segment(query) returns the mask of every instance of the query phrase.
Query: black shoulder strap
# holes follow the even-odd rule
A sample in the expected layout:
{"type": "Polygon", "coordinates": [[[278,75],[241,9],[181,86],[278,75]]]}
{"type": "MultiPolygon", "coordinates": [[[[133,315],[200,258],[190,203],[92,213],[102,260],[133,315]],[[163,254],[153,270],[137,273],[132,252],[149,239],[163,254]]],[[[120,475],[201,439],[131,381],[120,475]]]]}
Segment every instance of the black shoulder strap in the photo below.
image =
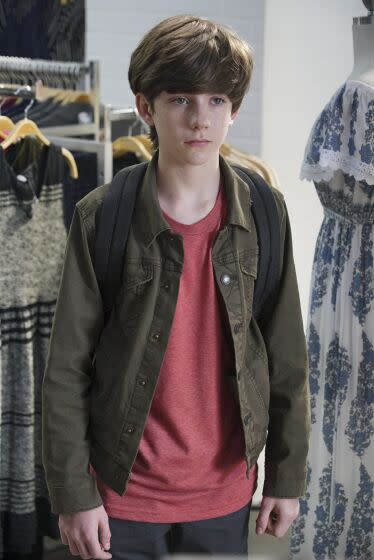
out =
{"type": "Polygon", "coordinates": [[[104,305],[104,316],[108,316],[111,310],[122,279],[122,264],[138,188],[146,171],[148,163],[141,163],[121,170],[115,176],[104,199],[99,218],[95,243],[95,251],[94,266],[104,305]]]}
{"type": "Polygon", "coordinates": [[[265,318],[268,309],[270,309],[273,303],[280,277],[280,228],[277,207],[271,190],[263,178],[258,174],[250,170],[234,165],[233,169],[250,187],[252,203],[252,212],[255,222],[258,240],[259,252],[259,257],[257,277],[255,285],[253,303],[253,315],[256,319],[265,318]]]}

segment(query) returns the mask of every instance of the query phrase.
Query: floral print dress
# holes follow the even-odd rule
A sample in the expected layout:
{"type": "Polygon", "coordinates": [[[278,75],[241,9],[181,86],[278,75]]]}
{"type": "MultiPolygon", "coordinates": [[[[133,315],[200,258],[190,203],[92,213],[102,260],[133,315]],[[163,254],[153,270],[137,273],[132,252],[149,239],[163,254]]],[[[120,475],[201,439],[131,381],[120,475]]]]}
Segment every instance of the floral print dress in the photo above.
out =
{"type": "Polygon", "coordinates": [[[324,210],[324,218],[317,238],[311,284],[307,333],[310,368],[311,412],[312,427],[307,469],[307,487],[305,496],[301,500],[300,516],[292,528],[290,557],[295,560],[338,560],[345,559],[374,560],[374,259],[374,88],[361,82],[347,81],[333,96],[315,122],[306,149],[300,177],[313,181],[324,210]]]}

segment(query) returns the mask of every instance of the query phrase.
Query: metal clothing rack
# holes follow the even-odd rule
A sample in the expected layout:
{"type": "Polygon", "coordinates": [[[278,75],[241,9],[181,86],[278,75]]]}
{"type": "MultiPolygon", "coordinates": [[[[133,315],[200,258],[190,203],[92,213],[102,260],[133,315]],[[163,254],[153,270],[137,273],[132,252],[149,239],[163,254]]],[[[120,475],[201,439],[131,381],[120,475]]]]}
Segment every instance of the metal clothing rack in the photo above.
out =
{"type": "MultiPolygon", "coordinates": [[[[0,84],[0,96],[4,96],[8,97],[13,96],[21,97],[25,99],[35,99],[35,91],[29,86],[12,86],[8,84],[0,84]]],[[[1,112],[1,105],[0,110],[1,112]]]]}
{"type": "Polygon", "coordinates": [[[93,153],[97,154],[98,181],[98,185],[110,182],[113,176],[113,164],[112,143],[100,141],[85,139],[56,136],[47,136],[53,144],[68,148],[66,149],[93,153]]]}
{"type": "Polygon", "coordinates": [[[74,150],[88,152],[97,154],[98,162],[98,185],[112,181],[113,175],[113,152],[112,143],[114,139],[112,129],[113,122],[119,124],[120,135],[127,135],[131,134],[134,127],[139,126],[143,132],[148,132],[148,127],[144,121],[140,117],[136,108],[118,109],[114,108],[110,105],[106,105],[104,109],[104,124],[103,128],[100,132],[100,141],[94,140],[63,137],[48,135],[49,139],[56,145],[63,146],[70,150],[74,150]]]}
{"type": "Polygon", "coordinates": [[[115,136],[113,133],[113,123],[117,123],[120,125],[121,135],[131,135],[133,129],[136,124],[145,132],[148,132],[149,128],[147,124],[141,118],[136,108],[114,108],[110,105],[106,105],[104,111],[104,126],[103,133],[104,141],[108,141],[111,142],[116,139],[114,136],[118,137],[118,132],[115,136]]]}
{"type": "Polygon", "coordinates": [[[84,136],[92,135],[98,142],[100,134],[100,67],[98,61],[91,61],[87,63],[75,63],[13,57],[0,56],[0,81],[8,85],[16,83],[21,86],[20,82],[29,83],[35,83],[38,79],[42,80],[44,85],[64,89],[81,89],[90,95],[94,118],[93,123],[42,128],[45,135],[62,136],[84,136]]]}
{"type": "MultiPolygon", "coordinates": [[[[113,176],[113,152],[112,143],[118,136],[120,130],[120,136],[132,134],[133,127],[138,126],[146,133],[148,130],[148,126],[141,118],[136,108],[132,108],[122,109],[114,108],[110,105],[104,106],[104,117],[103,128],[101,131],[101,141],[95,144],[88,140],[86,145],[81,141],[83,150],[85,145],[89,151],[95,151],[98,155],[98,166],[100,170],[99,174],[101,179],[104,178],[104,182],[109,182],[113,176]],[[117,134],[113,134],[113,123],[118,124],[117,134]]],[[[67,148],[75,149],[75,146],[66,144],[67,148]]]]}
{"type": "Polygon", "coordinates": [[[100,70],[98,61],[92,61],[87,64],[60,62],[21,58],[0,56],[0,82],[8,82],[0,90],[0,95],[14,94],[18,90],[21,97],[35,98],[35,90],[29,86],[20,86],[19,81],[35,83],[37,79],[42,79],[44,84],[54,87],[77,89],[82,89],[90,94],[94,109],[94,123],[41,128],[44,134],[55,144],[71,150],[82,151],[97,154],[98,162],[98,185],[111,181],[113,174],[113,155],[112,142],[119,136],[131,135],[135,127],[139,128],[141,132],[148,132],[148,126],[141,118],[136,108],[119,109],[107,104],[104,108],[103,128],[100,130],[100,70]],[[79,138],[81,136],[93,136],[95,139],[79,138]],[[11,81],[16,84],[11,87],[11,81]]]}

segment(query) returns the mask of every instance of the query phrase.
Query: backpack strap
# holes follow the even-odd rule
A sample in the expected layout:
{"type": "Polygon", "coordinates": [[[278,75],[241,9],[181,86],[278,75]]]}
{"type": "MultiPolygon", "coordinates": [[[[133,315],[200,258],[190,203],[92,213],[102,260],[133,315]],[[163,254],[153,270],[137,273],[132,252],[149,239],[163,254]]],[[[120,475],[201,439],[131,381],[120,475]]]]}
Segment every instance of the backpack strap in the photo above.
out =
{"type": "Polygon", "coordinates": [[[103,301],[105,321],[107,320],[112,308],[122,280],[122,267],[124,255],[138,188],[143,178],[147,168],[148,163],[142,163],[122,169],[116,174],[104,198],[100,214],[98,218],[97,233],[95,241],[95,254],[94,263],[95,271],[103,301]]]}
{"type": "Polygon", "coordinates": [[[253,302],[253,317],[263,323],[273,304],[280,278],[280,228],[277,208],[275,200],[270,187],[260,175],[254,172],[236,165],[231,166],[239,176],[247,183],[250,189],[252,202],[252,213],[255,222],[258,240],[259,252],[259,258],[257,276],[255,284],[253,302]]]}
{"type": "MultiPolygon", "coordinates": [[[[116,174],[103,201],[101,212],[97,218],[96,230],[94,267],[103,300],[105,320],[107,320],[111,311],[122,280],[123,260],[138,188],[144,176],[148,163],[142,163],[124,169],[116,174]]],[[[263,322],[273,304],[280,276],[280,229],[277,209],[273,194],[267,183],[257,173],[241,167],[232,165],[233,170],[249,185],[252,202],[252,212],[256,226],[259,250],[259,257],[257,277],[255,284],[253,303],[253,317],[263,322]]]]}

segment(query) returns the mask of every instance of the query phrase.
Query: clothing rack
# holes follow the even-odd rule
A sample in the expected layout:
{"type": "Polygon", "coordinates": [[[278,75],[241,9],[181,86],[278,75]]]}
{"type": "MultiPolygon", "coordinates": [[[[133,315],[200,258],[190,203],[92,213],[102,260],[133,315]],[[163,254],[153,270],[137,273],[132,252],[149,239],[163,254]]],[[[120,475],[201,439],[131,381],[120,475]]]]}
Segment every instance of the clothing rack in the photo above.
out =
{"type": "Polygon", "coordinates": [[[98,186],[111,181],[113,175],[112,144],[111,142],[107,142],[85,139],[67,137],[57,136],[47,136],[53,144],[72,150],[93,153],[97,153],[98,184],[98,186]]]}
{"type": "Polygon", "coordinates": [[[21,81],[35,83],[38,79],[42,80],[44,85],[64,89],[81,89],[89,94],[93,108],[94,123],[50,127],[42,129],[44,134],[56,136],[86,136],[93,135],[96,141],[99,141],[100,129],[100,67],[98,61],[91,61],[87,63],[75,63],[13,57],[0,56],[0,81],[8,84],[17,83],[21,81]]]}
{"type": "MultiPolygon", "coordinates": [[[[29,86],[11,86],[7,84],[0,84],[0,96],[8,96],[6,97],[14,96],[21,97],[27,99],[35,99],[36,94],[34,90],[29,86]]],[[[1,104],[0,106],[0,115],[1,113],[1,104]]]]}
{"type": "Polygon", "coordinates": [[[133,127],[137,125],[141,127],[144,133],[149,132],[149,127],[140,116],[136,108],[114,108],[110,105],[106,105],[104,111],[104,127],[103,131],[104,141],[111,142],[116,139],[114,136],[119,137],[113,134],[112,125],[114,123],[119,123],[124,126],[120,127],[121,131],[121,135],[131,135],[133,127]]]}
{"type": "MultiPolygon", "coordinates": [[[[64,63],[34,60],[0,56],[0,80],[5,78],[8,82],[13,75],[19,81],[20,77],[34,82],[39,78],[43,79],[47,75],[46,83],[51,84],[56,79],[72,80],[70,84],[76,86],[78,81],[84,77],[84,73],[89,69],[91,89],[98,103],[94,107],[95,123],[86,125],[71,125],[47,128],[41,128],[44,134],[55,144],[70,150],[97,153],[98,173],[98,185],[111,181],[113,174],[113,158],[112,141],[119,136],[118,129],[121,135],[131,135],[133,129],[136,125],[145,133],[149,131],[149,127],[141,118],[136,108],[128,108],[124,109],[114,108],[110,105],[104,106],[104,126],[100,131],[99,80],[99,65],[97,61],[91,62],[87,65],[75,63],[64,63]],[[94,140],[76,137],[94,134],[94,140]],[[113,123],[118,124],[117,134],[113,134],[112,127],[113,123]]],[[[29,86],[11,85],[0,85],[0,95],[17,95],[31,99],[35,98],[35,90],[29,86]]]]}
{"type": "Polygon", "coordinates": [[[51,135],[47,136],[54,144],[65,147],[70,150],[84,151],[97,154],[98,162],[98,185],[112,181],[113,175],[113,158],[112,141],[114,140],[112,130],[112,122],[120,123],[122,132],[121,135],[128,135],[132,130],[135,125],[141,126],[146,133],[149,130],[146,124],[140,117],[136,108],[116,109],[110,105],[106,105],[104,109],[104,125],[100,135],[101,141],[94,140],[62,137],[51,135]]]}
{"type": "Polygon", "coordinates": [[[119,109],[114,108],[110,105],[104,106],[104,126],[100,133],[100,141],[96,140],[77,139],[69,138],[50,137],[51,141],[58,145],[63,146],[71,150],[86,151],[92,153],[96,153],[98,158],[98,185],[112,181],[113,175],[113,154],[112,143],[114,139],[112,131],[112,123],[120,123],[121,135],[126,135],[131,134],[132,128],[136,125],[140,125],[145,132],[149,131],[147,125],[140,117],[136,108],[119,109]]]}

